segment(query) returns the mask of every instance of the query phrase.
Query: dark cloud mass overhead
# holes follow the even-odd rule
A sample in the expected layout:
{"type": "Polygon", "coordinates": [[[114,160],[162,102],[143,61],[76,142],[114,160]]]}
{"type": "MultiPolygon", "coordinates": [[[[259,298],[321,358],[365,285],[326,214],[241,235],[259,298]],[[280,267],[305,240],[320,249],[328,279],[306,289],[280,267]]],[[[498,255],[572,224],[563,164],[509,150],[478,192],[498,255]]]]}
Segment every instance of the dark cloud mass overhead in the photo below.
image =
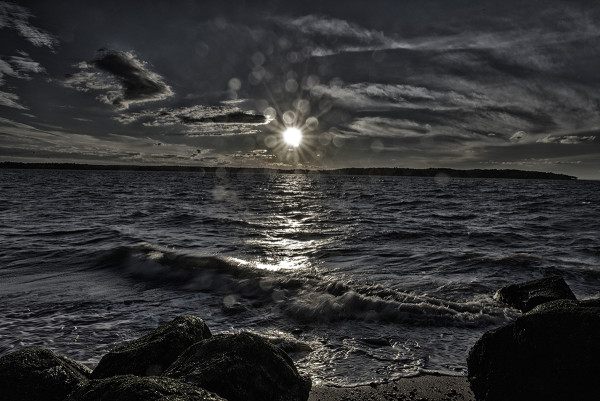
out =
{"type": "Polygon", "coordinates": [[[66,84],[82,91],[87,91],[91,89],[106,91],[97,97],[106,103],[111,104],[121,109],[127,109],[130,104],[143,102],[163,100],[173,95],[171,88],[163,82],[161,77],[157,74],[148,70],[145,65],[141,62],[131,53],[102,49],[99,57],[88,63],[84,62],[78,64],[79,72],[67,76],[65,82],[66,84]],[[107,74],[100,74],[92,70],[94,66],[107,74]]]}
{"type": "Polygon", "coordinates": [[[272,0],[230,3],[214,1],[157,2],[80,2],[68,0],[50,1],[0,2],[0,156],[1,160],[210,165],[289,168],[386,167],[518,168],[571,174],[600,180],[600,47],[600,6],[592,1],[414,1],[373,0],[369,2],[309,1],[294,3],[272,0]],[[282,141],[282,131],[290,125],[303,129],[302,145],[292,150],[282,141]]]}

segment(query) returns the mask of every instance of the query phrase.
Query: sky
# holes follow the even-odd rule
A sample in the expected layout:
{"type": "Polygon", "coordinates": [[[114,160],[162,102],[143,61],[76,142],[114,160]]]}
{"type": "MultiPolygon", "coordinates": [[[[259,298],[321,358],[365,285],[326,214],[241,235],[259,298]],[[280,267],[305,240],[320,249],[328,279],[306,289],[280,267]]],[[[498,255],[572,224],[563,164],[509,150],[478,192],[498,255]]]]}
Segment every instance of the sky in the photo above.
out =
{"type": "Polygon", "coordinates": [[[298,168],[385,167],[483,169],[521,169],[564,173],[587,179],[600,179],[600,3],[593,1],[378,0],[362,1],[150,1],[32,1],[0,2],[0,161],[298,168]],[[289,126],[303,131],[299,147],[284,143],[282,133],[289,126]]]}

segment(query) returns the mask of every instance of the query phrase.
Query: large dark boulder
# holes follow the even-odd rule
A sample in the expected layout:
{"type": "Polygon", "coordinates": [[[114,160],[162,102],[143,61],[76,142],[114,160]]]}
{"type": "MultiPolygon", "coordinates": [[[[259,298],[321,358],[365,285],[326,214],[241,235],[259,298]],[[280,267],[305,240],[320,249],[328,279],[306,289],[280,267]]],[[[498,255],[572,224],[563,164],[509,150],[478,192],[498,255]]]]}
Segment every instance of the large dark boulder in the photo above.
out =
{"type": "Polygon", "coordinates": [[[212,336],[209,329],[202,319],[194,316],[184,315],[176,318],[172,321],[157,328],[146,335],[112,351],[103,357],[92,373],[91,379],[98,379],[118,375],[132,374],[139,376],[158,376],[186,349],[194,343],[212,336]]]}
{"type": "Polygon", "coordinates": [[[596,399],[599,393],[597,381],[600,376],[600,301],[589,301],[558,300],[538,306],[532,311],[519,317],[513,322],[484,334],[471,350],[468,359],[468,374],[470,383],[477,400],[496,401],[535,401],[539,400],[554,401],[596,399]]]}
{"type": "Polygon", "coordinates": [[[507,286],[502,288],[495,294],[494,299],[525,312],[529,311],[538,305],[555,300],[564,299],[576,300],[575,296],[564,280],[559,276],[551,276],[545,278],[507,286]]]}
{"type": "Polygon", "coordinates": [[[25,348],[0,358],[0,398],[4,401],[61,401],[80,384],[86,382],[91,372],[87,367],[66,357],[57,354],[51,350],[39,348],[25,348]]]}
{"type": "Polygon", "coordinates": [[[83,386],[69,395],[65,401],[170,401],[227,401],[220,397],[203,389],[172,379],[165,377],[142,377],[131,375],[126,375],[122,376],[115,376],[108,378],[95,380],[91,380],[83,386]]]}
{"type": "Polygon", "coordinates": [[[292,361],[286,353],[260,336],[249,333],[241,333],[232,335],[218,335],[193,345],[181,355],[165,373],[168,377],[173,377],[214,392],[231,401],[306,401],[311,387],[311,379],[300,376],[292,361]]]}

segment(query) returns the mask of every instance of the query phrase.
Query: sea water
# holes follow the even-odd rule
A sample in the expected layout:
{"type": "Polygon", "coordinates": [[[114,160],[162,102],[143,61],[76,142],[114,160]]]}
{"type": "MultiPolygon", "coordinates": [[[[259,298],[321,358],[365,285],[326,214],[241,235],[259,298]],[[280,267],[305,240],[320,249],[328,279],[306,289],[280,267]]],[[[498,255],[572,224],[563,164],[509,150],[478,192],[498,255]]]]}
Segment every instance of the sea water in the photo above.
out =
{"type": "Polygon", "coordinates": [[[290,353],[301,371],[310,375],[314,382],[344,385],[380,381],[432,371],[464,376],[468,350],[483,333],[515,318],[517,312],[493,301],[494,292],[501,286],[555,274],[561,274],[579,298],[600,296],[600,182],[386,177],[276,174],[144,172],[35,170],[0,170],[0,356],[27,346],[44,346],[93,367],[106,352],[184,313],[202,317],[214,333],[250,331],[264,335],[290,353]]]}

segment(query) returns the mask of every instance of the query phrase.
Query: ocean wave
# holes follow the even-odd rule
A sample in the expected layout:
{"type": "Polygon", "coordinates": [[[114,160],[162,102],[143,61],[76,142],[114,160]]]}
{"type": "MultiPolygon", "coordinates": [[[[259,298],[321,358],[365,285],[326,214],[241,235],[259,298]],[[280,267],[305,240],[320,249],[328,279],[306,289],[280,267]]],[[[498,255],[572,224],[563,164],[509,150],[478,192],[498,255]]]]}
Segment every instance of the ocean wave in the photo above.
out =
{"type": "Polygon", "coordinates": [[[483,300],[474,300],[466,302],[453,302],[428,296],[399,291],[378,285],[360,285],[350,282],[333,281],[321,283],[313,290],[307,291],[300,296],[290,299],[286,307],[286,311],[303,320],[323,322],[345,320],[357,320],[405,323],[416,325],[480,327],[500,322],[506,319],[504,310],[495,306],[491,299],[483,300]]]}
{"type": "Polygon", "coordinates": [[[387,288],[379,284],[358,284],[352,281],[336,280],[302,270],[286,271],[271,271],[258,268],[252,263],[236,258],[216,256],[199,256],[153,247],[148,244],[139,244],[132,247],[118,247],[103,259],[103,265],[119,269],[130,277],[159,285],[172,285],[186,291],[201,291],[229,298],[231,312],[248,310],[242,306],[246,302],[254,308],[264,306],[274,307],[286,317],[305,324],[326,324],[337,321],[356,320],[371,322],[387,322],[426,326],[482,327],[503,322],[506,318],[506,311],[494,305],[493,301],[480,299],[461,302],[454,302],[429,296],[387,288]]]}

